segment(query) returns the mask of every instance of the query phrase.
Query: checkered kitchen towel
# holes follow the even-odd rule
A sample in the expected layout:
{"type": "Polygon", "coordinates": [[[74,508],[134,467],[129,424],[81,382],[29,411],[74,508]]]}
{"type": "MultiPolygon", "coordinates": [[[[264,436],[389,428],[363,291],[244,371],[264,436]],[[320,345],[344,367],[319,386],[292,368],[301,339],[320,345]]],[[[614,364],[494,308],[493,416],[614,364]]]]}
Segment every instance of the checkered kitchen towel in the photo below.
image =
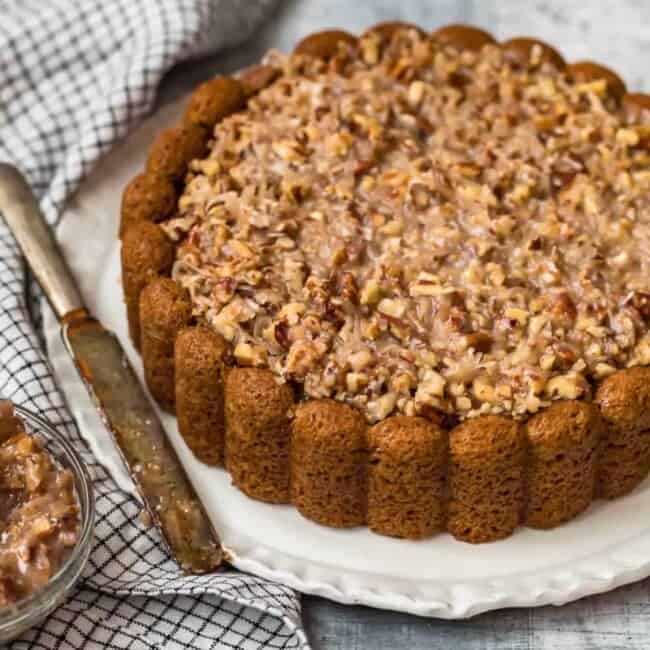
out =
{"type": "MultiPolygon", "coordinates": [[[[245,39],[269,12],[271,0],[0,0],[0,159],[15,163],[28,177],[51,224],[55,224],[66,201],[97,159],[152,107],[158,82],[170,67],[182,59],[221,49],[245,39]]],[[[185,578],[161,548],[158,533],[138,521],[139,505],[119,488],[83,443],[54,383],[30,317],[25,271],[16,244],[0,221],[0,394],[43,414],[65,431],[83,453],[95,480],[98,517],[95,545],[82,587],[40,627],[12,644],[13,648],[240,648],[306,648],[297,595],[286,587],[233,571],[199,577],[185,578]]]]}

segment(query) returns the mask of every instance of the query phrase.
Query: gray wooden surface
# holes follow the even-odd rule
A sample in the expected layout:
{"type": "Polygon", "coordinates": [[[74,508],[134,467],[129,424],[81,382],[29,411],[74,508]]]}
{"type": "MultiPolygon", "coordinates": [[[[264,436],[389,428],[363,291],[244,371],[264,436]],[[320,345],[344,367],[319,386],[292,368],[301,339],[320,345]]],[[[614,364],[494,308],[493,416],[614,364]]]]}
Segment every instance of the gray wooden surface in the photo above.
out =
{"type": "MultiPolygon", "coordinates": [[[[287,51],[303,36],[313,31],[329,27],[344,27],[350,31],[359,31],[374,23],[389,19],[404,19],[432,29],[447,22],[457,21],[472,22],[487,29],[500,38],[519,35],[530,35],[545,39],[557,46],[568,60],[590,59],[604,63],[618,71],[631,88],[648,91],[650,87],[650,3],[639,0],[569,2],[565,0],[518,1],[511,0],[285,0],[278,8],[272,21],[246,45],[224,56],[185,64],[170,74],[161,91],[160,102],[169,101],[212,73],[230,71],[254,62],[270,47],[287,51]]],[[[306,595],[303,601],[305,625],[315,650],[450,650],[551,650],[562,649],[650,650],[650,580],[564,606],[502,611],[485,614],[466,621],[453,622],[427,619],[360,607],[347,607],[306,595]]]]}

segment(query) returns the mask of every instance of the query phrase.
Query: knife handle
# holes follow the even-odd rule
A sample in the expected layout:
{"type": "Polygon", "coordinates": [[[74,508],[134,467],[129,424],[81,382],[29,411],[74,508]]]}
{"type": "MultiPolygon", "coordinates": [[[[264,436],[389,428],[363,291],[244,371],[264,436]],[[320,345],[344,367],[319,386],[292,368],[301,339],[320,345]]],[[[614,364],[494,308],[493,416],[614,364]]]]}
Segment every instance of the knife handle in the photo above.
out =
{"type": "Polygon", "coordinates": [[[22,174],[12,165],[0,163],[0,210],[9,228],[16,239],[22,252],[59,320],[63,319],[69,313],[83,308],[83,300],[71,273],[64,259],[35,197],[22,174]]]}

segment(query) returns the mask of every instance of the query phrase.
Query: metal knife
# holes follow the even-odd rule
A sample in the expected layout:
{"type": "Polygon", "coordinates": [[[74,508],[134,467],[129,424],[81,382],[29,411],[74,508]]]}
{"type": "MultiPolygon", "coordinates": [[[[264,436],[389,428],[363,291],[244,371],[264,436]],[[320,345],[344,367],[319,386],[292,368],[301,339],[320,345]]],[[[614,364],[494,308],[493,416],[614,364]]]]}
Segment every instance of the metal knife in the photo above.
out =
{"type": "Polygon", "coordinates": [[[223,554],[220,542],[156,414],[116,336],[104,328],[86,309],[76,284],[34,196],[21,173],[12,165],[0,164],[0,211],[61,324],[63,340],[107,428],[111,433],[153,520],[161,532],[171,554],[184,570],[191,573],[203,573],[215,570],[221,564],[223,554]]]}

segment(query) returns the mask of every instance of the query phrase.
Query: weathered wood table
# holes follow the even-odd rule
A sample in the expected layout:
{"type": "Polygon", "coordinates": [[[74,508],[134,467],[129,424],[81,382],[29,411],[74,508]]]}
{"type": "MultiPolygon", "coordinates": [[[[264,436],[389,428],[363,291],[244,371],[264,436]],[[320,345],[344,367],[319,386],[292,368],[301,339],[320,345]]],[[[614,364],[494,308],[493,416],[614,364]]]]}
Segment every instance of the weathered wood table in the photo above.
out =
{"type": "MultiPolygon", "coordinates": [[[[558,0],[369,0],[357,2],[346,0],[292,0],[281,4],[272,21],[244,46],[226,56],[186,64],[170,74],[162,89],[160,102],[168,101],[187,91],[211,73],[231,71],[255,62],[271,47],[287,51],[305,34],[329,27],[339,27],[358,32],[375,23],[390,19],[407,20],[431,29],[448,22],[470,22],[485,28],[499,38],[521,35],[535,36],[555,44],[568,60],[590,59],[602,62],[616,70],[633,90],[646,91],[650,90],[650,4],[637,0],[567,2],[558,0]]],[[[506,650],[555,650],[559,648],[622,650],[650,649],[650,583],[649,579],[609,593],[584,599],[560,608],[514,609],[484,614],[467,621],[441,621],[359,607],[342,606],[316,597],[305,596],[303,600],[305,625],[315,650],[433,650],[437,649],[472,650],[499,648],[506,650]]]]}

